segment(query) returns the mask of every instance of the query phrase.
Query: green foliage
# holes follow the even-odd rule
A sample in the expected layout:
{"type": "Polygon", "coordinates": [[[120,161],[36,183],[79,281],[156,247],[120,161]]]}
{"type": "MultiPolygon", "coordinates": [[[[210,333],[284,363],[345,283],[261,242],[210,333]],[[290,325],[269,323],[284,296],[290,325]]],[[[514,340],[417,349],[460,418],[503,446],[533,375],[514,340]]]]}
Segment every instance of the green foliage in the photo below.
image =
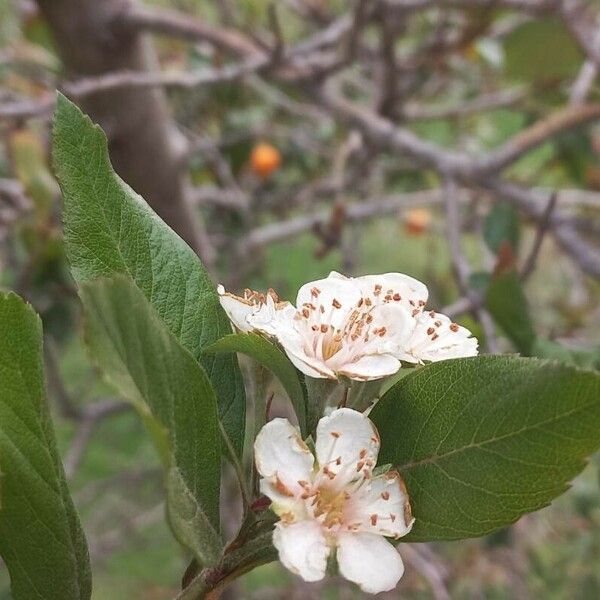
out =
{"type": "Polygon", "coordinates": [[[506,273],[493,277],[487,289],[486,298],[486,305],[495,321],[513,343],[519,352],[526,356],[531,354],[536,337],[529,311],[527,300],[520,282],[518,274],[514,269],[506,273]]]}
{"type": "Polygon", "coordinates": [[[520,236],[519,215],[512,205],[505,202],[495,202],[492,207],[485,221],[483,234],[488,247],[496,254],[503,243],[508,243],[515,254],[518,249],[520,236]]]}
{"type": "Polygon", "coordinates": [[[119,178],[110,165],[105,134],[70,101],[59,94],[55,116],[53,154],[55,169],[64,195],[65,209],[65,241],[73,275],[78,284],[98,278],[119,274],[127,275],[146,296],[170,331],[196,359],[200,359],[209,376],[219,399],[220,416],[225,430],[238,454],[242,452],[245,423],[245,397],[242,379],[235,355],[202,356],[202,348],[230,332],[231,326],[219,303],[215,287],[195,254],[150,208],[145,201],[119,178]]]}
{"type": "Polygon", "coordinates": [[[248,334],[232,334],[221,339],[205,349],[206,353],[238,352],[248,355],[260,364],[271,371],[279,380],[289,397],[296,413],[303,436],[307,436],[307,404],[304,390],[295,367],[277,346],[260,335],[250,333],[248,334]]]}
{"type": "Polygon", "coordinates": [[[504,43],[506,70],[508,77],[522,81],[542,83],[557,80],[575,75],[583,57],[581,51],[562,23],[558,20],[553,18],[546,18],[528,21],[518,27],[507,36],[504,43]]]}
{"type": "Polygon", "coordinates": [[[191,549],[203,564],[211,564],[216,561],[221,548],[219,533],[220,445],[216,398],[205,371],[165,326],[142,292],[126,277],[82,283],[81,296],[86,312],[86,333],[91,350],[112,385],[136,407],[154,438],[166,468],[167,512],[173,530],[179,541],[191,549]]]}
{"type": "Polygon", "coordinates": [[[87,545],[67,487],[63,470],[57,451],[53,428],[46,403],[43,378],[41,322],[33,310],[14,294],[0,294],[0,467],[2,476],[0,482],[0,554],[7,566],[11,577],[12,596],[17,600],[83,600],[91,597],[91,579],[87,545]]]}
{"type": "Polygon", "coordinates": [[[381,435],[380,464],[392,463],[404,477],[410,496],[416,522],[406,541],[454,540],[485,535],[514,522],[522,515],[545,506],[568,488],[568,482],[584,468],[585,458],[600,447],[600,375],[545,361],[515,357],[484,356],[475,358],[444,361],[426,366],[401,380],[382,399],[370,414],[381,435]]]}

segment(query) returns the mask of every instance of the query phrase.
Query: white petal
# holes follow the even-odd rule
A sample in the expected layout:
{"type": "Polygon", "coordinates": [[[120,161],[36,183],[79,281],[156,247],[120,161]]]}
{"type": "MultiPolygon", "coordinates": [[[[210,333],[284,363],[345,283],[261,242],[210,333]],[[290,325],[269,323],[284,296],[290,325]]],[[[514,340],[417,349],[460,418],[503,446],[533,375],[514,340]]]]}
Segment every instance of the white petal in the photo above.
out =
{"type": "Polygon", "coordinates": [[[404,568],[401,557],[395,548],[381,536],[370,533],[342,533],[338,537],[337,561],[341,575],[360,586],[362,591],[373,594],[393,590],[396,586],[403,574],[404,568]]]}
{"type": "Polygon", "coordinates": [[[365,481],[361,487],[354,493],[348,501],[346,520],[349,527],[356,531],[376,533],[380,535],[398,538],[404,536],[411,530],[414,520],[412,516],[407,492],[400,475],[394,470],[378,477],[365,481]]]}
{"type": "Polygon", "coordinates": [[[382,378],[396,373],[400,367],[400,360],[389,354],[375,354],[373,355],[366,355],[354,362],[345,364],[338,368],[337,373],[355,380],[369,381],[382,378]]]}
{"type": "Polygon", "coordinates": [[[399,303],[411,311],[422,310],[426,303],[428,298],[428,290],[425,284],[407,275],[399,273],[385,273],[387,274],[371,275],[359,277],[354,280],[359,284],[365,295],[374,296],[383,302],[387,296],[391,297],[391,301],[399,303]]]}
{"type": "MultiPolygon", "coordinates": [[[[259,474],[270,482],[281,495],[292,497],[302,493],[303,489],[299,482],[304,481],[310,481],[314,458],[312,454],[300,436],[298,430],[291,425],[287,419],[276,418],[266,424],[259,433],[254,444],[254,450],[256,467],[259,474]]],[[[272,498],[275,502],[281,498],[280,497],[272,498]]]]}
{"type": "Polygon", "coordinates": [[[279,558],[283,565],[292,572],[308,582],[312,582],[320,580],[324,577],[327,565],[327,561],[330,551],[320,526],[316,521],[306,520],[289,525],[285,525],[281,522],[276,525],[273,534],[273,543],[279,554],[279,558]]]}
{"type": "Polygon", "coordinates": [[[321,418],[317,426],[316,443],[316,454],[320,469],[326,468],[333,482],[336,476],[341,485],[345,485],[348,481],[361,477],[365,474],[370,472],[376,463],[380,444],[378,432],[370,419],[360,412],[347,408],[334,410],[329,416],[321,418]]]}
{"type": "Polygon", "coordinates": [[[397,355],[402,360],[409,360],[410,362],[437,361],[455,358],[477,356],[478,340],[474,338],[469,330],[454,323],[445,315],[432,311],[421,314],[414,332],[406,347],[405,355],[397,355]]]}
{"type": "Polygon", "coordinates": [[[341,278],[337,274],[324,279],[310,282],[302,286],[298,292],[296,306],[298,310],[302,310],[304,304],[312,304],[322,315],[322,321],[331,324],[336,328],[340,328],[350,311],[355,308],[361,298],[361,290],[351,279],[341,278]]]}
{"type": "Polygon", "coordinates": [[[227,292],[221,284],[217,288],[220,303],[233,325],[242,332],[249,332],[252,328],[247,321],[247,317],[252,314],[255,308],[251,302],[227,292]]]}
{"type": "Polygon", "coordinates": [[[296,312],[295,308],[288,302],[281,302],[275,303],[271,296],[267,294],[266,303],[255,307],[254,311],[246,317],[247,324],[252,330],[256,330],[271,336],[276,336],[280,328],[285,326],[292,321],[296,312]]]}

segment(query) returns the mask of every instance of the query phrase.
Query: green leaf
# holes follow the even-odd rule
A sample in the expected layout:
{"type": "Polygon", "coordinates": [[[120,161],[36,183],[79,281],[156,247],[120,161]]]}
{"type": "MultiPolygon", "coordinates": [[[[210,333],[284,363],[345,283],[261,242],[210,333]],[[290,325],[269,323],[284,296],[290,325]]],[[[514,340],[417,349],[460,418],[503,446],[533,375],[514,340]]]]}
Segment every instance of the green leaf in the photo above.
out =
{"type": "Polygon", "coordinates": [[[532,355],[537,357],[557,360],[570,365],[588,369],[595,369],[600,370],[600,347],[591,350],[572,348],[551,340],[537,338],[532,349],[532,355]]]}
{"type": "Polygon", "coordinates": [[[403,379],[384,396],[370,415],[381,435],[380,464],[393,463],[405,480],[416,520],[412,532],[404,540],[415,542],[462,539],[485,535],[513,523],[524,514],[544,507],[569,487],[569,481],[583,469],[586,458],[600,447],[600,375],[547,361],[509,356],[482,356],[474,358],[443,361],[423,367],[403,379]]]}
{"type": "Polygon", "coordinates": [[[583,58],[582,52],[562,23],[557,18],[544,18],[527,21],[507,35],[504,42],[506,71],[508,77],[522,81],[540,83],[562,79],[576,75],[583,58]]]}
{"type": "Polygon", "coordinates": [[[529,312],[528,303],[516,271],[511,271],[494,277],[489,284],[486,295],[486,305],[493,318],[521,354],[526,355],[531,355],[536,336],[529,312]]]}
{"type": "Polygon", "coordinates": [[[17,600],[83,600],[91,597],[91,576],[86,541],[68,490],[62,466],[56,447],[54,433],[45,397],[42,357],[42,333],[41,322],[31,307],[14,294],[0,294],[0,554],[7,566],[11,579],[12,596],[17,600]]]}
{"type": "Polygon", "coordinates": [[[273,343],[261,336],[253,333],[227,335],[203,350],[207,353],[238,352],[248,355],[260,364],[271,371],[279,380],[289,397],[295,410],[302,433],[306,436],[307,414],[307,406],[305,394],[296,370],[294,366],[280,349],[273,343]]]}
{"type": "Polygon", "coordinates": [[[86,336],[92,352],[110,383],[137,408],[153,434],[167,472],[167,512],[175,535],[182,543],[191,549],[203,564],[214,564],[221,549],[219,533],[220,442],[216,399],[206,373],[194,358],[167,329],[141,291],[126,277],[117,277],[113,279],[102,279],[82,284],[80,293],[86,312],[86,336]]]}
{"type": "Polygon", "coordinates": [[[487,246],[496,254],[503,243],[508,243],[516,255],[518,249],[520,236],[520,225],[519,216],[514,207],[506,202],[495,202],[485,220],[483,233],[487,246]]]}
{"type": "Polygon", "coordinates": [[[65,241],[73,275],[78,284],[101,277],[124,274],[131,278],[153,306],[170,331],[196,359],[200,359],[208,374],[219,399],[220,418],[238,454],[242,453],[245,422],[245,397],[243,383],[235,355],[202,356],[202,348],[231,332],[231,326],[220,306],[216,289],[195,253],[153,212],[146,202],[117,176],[109,161],[106,138],[102,131],[70,101],[59,94],[55,118],[53,153],[54,165],[64,197],[65,241]]]}

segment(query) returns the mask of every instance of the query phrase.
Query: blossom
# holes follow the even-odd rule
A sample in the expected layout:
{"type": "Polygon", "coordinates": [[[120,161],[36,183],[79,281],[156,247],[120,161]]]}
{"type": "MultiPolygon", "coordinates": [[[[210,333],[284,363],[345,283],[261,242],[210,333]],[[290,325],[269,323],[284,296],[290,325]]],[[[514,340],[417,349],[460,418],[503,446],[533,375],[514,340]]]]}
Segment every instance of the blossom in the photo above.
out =
{"type": "Polygon", "coordinates": [[[315,448],[316,458],[287,419],[274,419],[263,427],[255,440],[255,463],[261,477],[260,490],[272,500],[272,509],[280,518],[274,529],[273,542],[284,566],[307,581],[317,581],[324,577],[329,556],[335,552],[341,575],[360,586],[364,592],[377,593],[393,589],[403,574],[403,563],[397,551],[384,537],[400,538],[409,532],[413,523],[407,493],[399,474],[394,470],[378,476],[373,474],[380,446],[379,436],[372,422],[362,413],[346,408],[340,408],[320,420],[317,429],[315,448]]]}
{"type": "Polygon", "coordinates": [[[242,297],[226,292],[224,286],[219,285],[217,289],[221,306],[236,329],[242,332],[260,331],[270,335],[273,331],[272,324],[291,310],[292,315],[295,311],[288,301],[281,301],[277,293],[270,287],[266,294],[246,288],[242,297]],[[252,324],[248,321],[252,318],[252,324]]]}
{"type": "MultiPolygon", "coordinates": [[[[364,381],[377,379],[394,374],[400,367],[398,355],[410,337],[415,327],[413,312],[419,312],[427,299],[427,289],[423,284],[405,275],[392,274],[351,279],[334,272],[327,278],[303,285],[298,292],[295,312],[270,324],[270,330],[297,368],[311,377],[336,379],[341,376],[364,381]]],[[[257,328],[262,329],[255,317],[251,316],[247,321],[257,328]]]]}
{"type": "Polygon", "coordinates": [[[405,274],[391,273],[350,278],[333,271],[327,278],[305,284],[299,290],[295,307],[288,302],[282,302],[274,291],[270,290],[265,294],[247,290],[242,298],[229,294],[220,286],[219,291],[221,303],[236,328],[244,332],[255,331],[275,338],[296,368],[311,377],[337,379],[341,376],[360,381],[370,381],[393,375],[401,367],[401,362],[418,363],[477,355],[477,341],[466,328],[460,327],[444,315],[425,310],[428,297],[427,287],[421,282],[405,274]]]}

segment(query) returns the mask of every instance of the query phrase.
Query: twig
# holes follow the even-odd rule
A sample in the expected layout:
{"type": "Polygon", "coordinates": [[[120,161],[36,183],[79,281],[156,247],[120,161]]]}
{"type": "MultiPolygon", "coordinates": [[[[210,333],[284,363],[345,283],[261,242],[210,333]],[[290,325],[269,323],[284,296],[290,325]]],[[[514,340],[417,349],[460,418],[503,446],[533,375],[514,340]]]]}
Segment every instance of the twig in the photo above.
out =
{"type": "Polygon", "coordinates": [[[556,192],[551,194],[542,219],[539,221],[532,248],[524,264],[520,274],[520,278],[522,282],[526,281],[534,271],[544,238],[550,226],[550,222],[552,214],[556,206],[558,196],[556,192]]]}
{"type": "Polygon", "coordinates": [[[122,401],[112,400],[108,400],[89,405],[82,410],[78,418],[79,421],[75,437],[64,460],[64,468],[67,479],[72,479],[81,463],[95,429],[100,422],[104,419],[124,412],[131,408],[131,405],[122,401]]]}
{"type": "Polygon", "coordinates": [[[419,572],[428,583],[436,600],[450,600],[451,598],[445,583],[445,575],[438,566],[435,560],[431,560],[431,557],[423,556],[419,549],[420,545],[412,544],[403,544],[401,547],[401,553],[403,557],[415,570],[419,572]]]}

